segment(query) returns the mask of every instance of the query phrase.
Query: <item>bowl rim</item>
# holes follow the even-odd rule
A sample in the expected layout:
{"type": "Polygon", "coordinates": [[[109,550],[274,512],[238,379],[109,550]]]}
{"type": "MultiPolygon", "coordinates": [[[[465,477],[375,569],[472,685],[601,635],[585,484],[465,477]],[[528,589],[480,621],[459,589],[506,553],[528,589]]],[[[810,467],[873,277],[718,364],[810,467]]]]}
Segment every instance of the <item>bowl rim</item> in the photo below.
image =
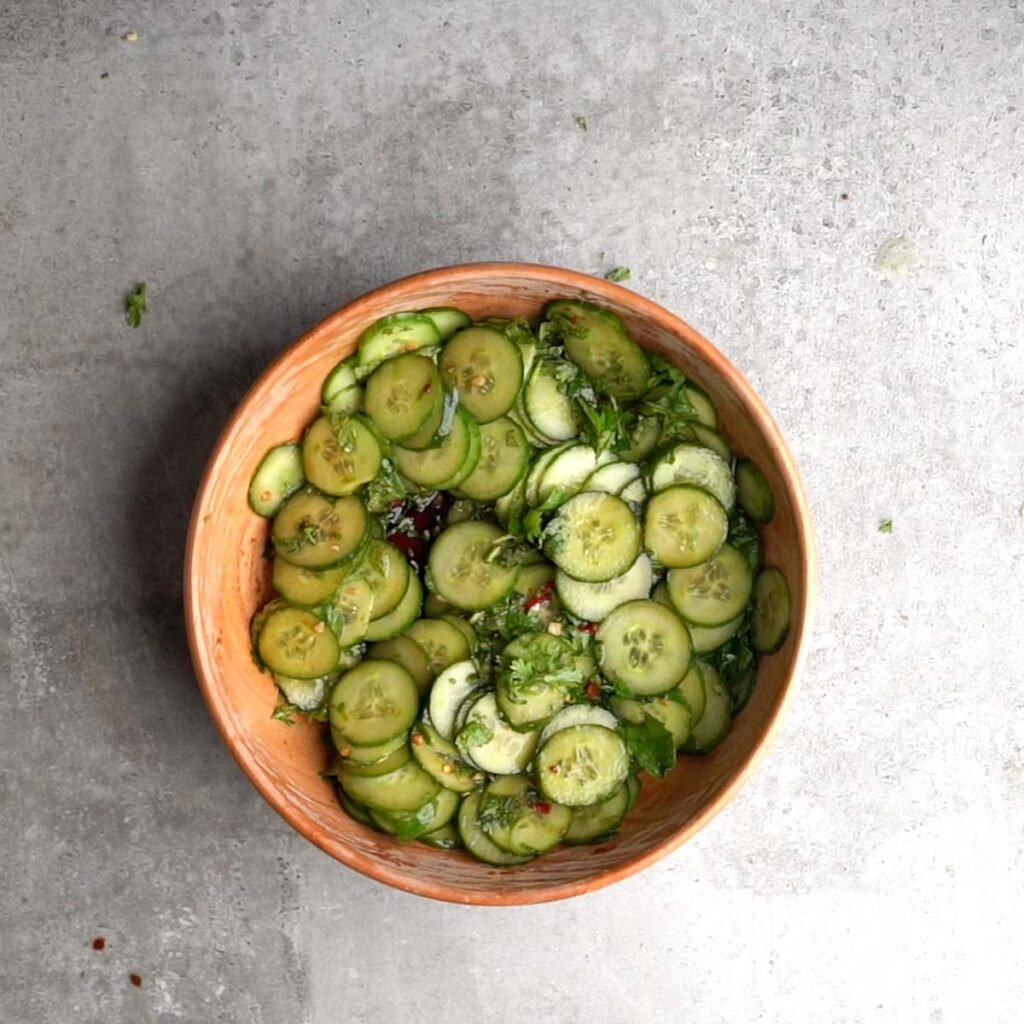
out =
{"type": "Polygon", "coordinates": [[[336,860],[374,880],[417,895],[463,905],[511,906],[551,902],[592,892],[626,878],[663,859],[701,830],[732,800],[774,742],[807,660],[816,593],[818,570],[813,524],[804,483],[787,443],[764,402],[737,367],[704,336],[676,314],[640,294],[608,280],[572,270],[538,263],[490,261],[450,265],[418,272],[367,291],[334,311],[290,344],[266,367],[239,401],[219,435],[204,470],[192,509],[184,560],[184,610],[189,647],[199,686],[221,737],[246,776],[272,808],[300,834],[336,860]],[[692,818],[650,850],[582,880],[520,889],[496,888],[492,891],[463,891],[450,884],[411,877],[386,862],[351,848],[328,830],[311,821],[266,780],[236,742],[229,727],[226,706],[214,683],[214,668],[200,637],[201,612],[198,589],[197,536],[206,501],[226,450],[247,414],[253,394],[288,361],[294,349],[334,330],[337,321],[365,311],[369,315],[380,304],[417,290],[420,285],[460,284],[491,273],[558,285],[591,298],[616,300],[688,344],[699,360],[736,392],[776,455],[794,514],[797,538],[803,549],[802,607],[794,608],[793,658],[780,686],[779,696],[755,745],[746,754],[728,784],[692,818]]]}

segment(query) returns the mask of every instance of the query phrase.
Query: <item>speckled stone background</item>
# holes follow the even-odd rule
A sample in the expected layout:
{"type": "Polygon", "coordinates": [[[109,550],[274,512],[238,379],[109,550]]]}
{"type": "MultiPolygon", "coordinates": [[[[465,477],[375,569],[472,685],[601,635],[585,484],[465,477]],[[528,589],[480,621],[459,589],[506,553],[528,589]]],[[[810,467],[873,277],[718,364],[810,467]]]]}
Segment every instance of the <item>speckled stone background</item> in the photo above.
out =
{"type": "Polygon", "coordinates": [[[386,1024],[414,1018],[488,1024],[1017,1023],[1024,1005],[1024,626],[1024,179],[1024,0],[695,3],[690,0],[448,2],[7,0],[0,8],[0,814],[0,1019],[7,1024],[136,1024],[149,1021],[386,1024]],[[184,644],[179,576],[188,509],[205,457],[235,401],[270,357],[325,313],[372,286],[432,265],[486,258],[539,260],[596,272],[628,264],[635,287],[702,328],[745,371],[775,412],[805,472],[817,522],[823,572],[816,636],[804,685],[773,752],[734,803],[692,843],[644,875],[574,903],[516,910],[458,909],[390,891],[341,868],[296,836],[262,803],[219,742],[197,691],[184,644]],[[149,283],[152,309],[139,331],[124,326],[123,295],[137,280],[149,283]]]}

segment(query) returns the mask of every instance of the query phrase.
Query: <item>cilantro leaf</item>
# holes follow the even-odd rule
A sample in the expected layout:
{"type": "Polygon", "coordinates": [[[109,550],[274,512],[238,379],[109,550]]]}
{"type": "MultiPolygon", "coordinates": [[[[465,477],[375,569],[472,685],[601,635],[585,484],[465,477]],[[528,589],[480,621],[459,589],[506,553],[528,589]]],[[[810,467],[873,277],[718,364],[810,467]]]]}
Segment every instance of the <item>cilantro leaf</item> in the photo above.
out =
{"type": "Polygon", "coordinates": [[[581,130],[585,132],[588,131],[588,120],[586,116],[582,115],[576,115],[574,119],[576,126],[581,130]]]}
{"type": "Polygon", "coordinates": [[[631,279],[631,271],[629,267],[619,266],[607,271],[604,276],[606,280],[617,283],[631,279]]]}
{"type": "Polygon", "coordinates": [[[891,534],[893,531],[893,520],[888,518],[880,521],[878,528],[878,532],[885,534],[891,534]]]}
{"type": "Polygon", "coordinates": [[[126,301],[125,314],[128,325],[137,329],[141,324],[143,316],[148,310],[147,286],[144,282],[138,284],[127,294],[126,301]]]}
{"type": "Polygon", "coordinates": [[[409,493],[408,487],[390,459],[384,458],[381,462],[377,475],[366,487],[365,500],[368,511],[377,516],[386,513],[394,502],[403,500],[409,493]]]}
{"type": "Polygon", "coordinates": [[[489,743],[494,737],[494,732],[482,722],[474,720],[469,722],[463,727],[458,736],[457,740],[459,747],[478,747],[489,743]]]}
{"type": "Polygon", "coordinates": [[[675,745],[671,734],[662,723],[647,715],[643,724],[623,723],[621,729],[629,753],[640,766],[650,774],[659,777],[665,775],[674,765],[676,761],[675,745]]]}
{"type": "Polygon", "coordinates": [[[296,705],[289,703],[282,703],[276,707],[271,717],[275,720],[283,723],[289,726],[293,726],[295,722],[293,715],[300,710],[296,705]]]}
{"type": "Polygon", "coordinates": [[[751,622],[748,614],[747,620],[737,633],[724,644],[705,656],[710,664],[716,669],[730,695],[731,711],[733,715],[737,714],[748,701],[756,682],[757,670],[757,663],[751,640],[751,622]]]}
{"type": "Polygon", "coordinates": [[[737,549],[745,556],[752,571],[756,573],[760,567],[761,561],[761,542],[755,526],[751,520],[737,507],[730,518],[728,536],[728,543],[737,549]]]}

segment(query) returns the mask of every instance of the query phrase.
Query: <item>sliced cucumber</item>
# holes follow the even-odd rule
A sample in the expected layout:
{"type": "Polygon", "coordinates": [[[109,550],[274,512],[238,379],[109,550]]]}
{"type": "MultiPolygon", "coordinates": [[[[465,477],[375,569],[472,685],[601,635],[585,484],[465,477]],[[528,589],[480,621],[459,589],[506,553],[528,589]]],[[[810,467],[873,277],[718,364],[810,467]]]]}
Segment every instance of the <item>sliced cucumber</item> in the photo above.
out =
{"type": "MultiPolygon", "coordinates": [[[[469,647],[467,657],[471,656],[479,641],[479,638],[474,628],[466,619],[454,614],[447,613],[443,613],[437,617],[457,628],[464,636],[469,647]]],[[[522,578],[522,572],[520,578],[522,578]]]]}
{"type": "Polygon", "coordinates": [[[320,571],[301,568],[281,558],[275,557],[273,565],[272,582],[274,589],[287,601],[292,604],[307,607],[313,607],[327,603],[347,576],[350,568],[349,563],[330,569],[320,571]]]}
{"type": "Polygon", "coordinates": [[[655,493],[647,504],[645,520],[644,541],[646,549],[663,565],[670,568],[684,568],[700,564],[714,555],[725,541],[728,533],[728,517],[721,503],[707,491],[691,485],[674,485],[655,493]]]}
{"type": "Polygon", "coordinates": [[[536,431],[551,444],[577,437],[580,427],[579,413],[571,398],[566,394],[547,361],[540,359],[535,362],[523,394],[523,407],[526,415],[536,431]]]}
{"type": "Polygon", "coordinates": [[[587,806],[605,801],[624,782],[629,772],[629,756],[624,742],[618,732],[596,725],[579,725],[561,730],[548,738],[536,755],[536,771],[541,792],[550,800],[568,807],[587,806]]]}
{"type": "Polygon", "coordinates": [[[272,672],[295,679],[315,679],[333,672],[339,664],[340,651],[337,639],[321,618],[309,610],[291,607],[283,607],[270,612],[263,623],[258,642],[259,657],[272,672]]]}
{"type": "Polygon", "coordinates": [[[479,824],[487,836],[497,845],[513,855],[528,856],[542,853],[554,848],[562,840],[571,824],[573,815],[569,809],[541,799],[527,777],[520,775],[495,779],[484,789],[479,811],[479,824]]]}
{"type": "Polygon", "coordinates": [[[350,774],[369,778],[388,774],[403,766],[410,760],[411,756],[404,732],[396,740],[401,744],[393,748],[387,743],[383,747],[357,748],[350,746],[343,736],[337,737],[340,757],[338,762],[339,772],[342,767],[350,774]],[[387,749],[387,753],[373,760],[367,760],[366,752],[387,749]],[[353,751],[357,751],[362,755],[358,758],[350,757],[353,751]]]}
{"type": "Polygon", "coordinates": [[[305,480],[300,446],[293,444],[284,444],[272,448],[265,454],[252,478],[248,493],[250,508],[263,517],[274,517],[286,499],[301,488],[305,480]]]}
{"type": "MultiPolygon", "coordinates": [[[[614,456],[607,451],[599,453],[590,445],[581,444],[573,446],[561,453],[549,464],[544,472],[537,489],[537,504],[551,506],[550,499],[560,494],[564,500],[586,489],[583,485],[598,467],[610,464],[614,461],[614,456]]],[[[597,488],[593,490],[604,490],[609,493],[606,488],[597,488]]]]}
{"type": "Polygon", "coordinates": [[[440,446],[444,439],[440,434],[444,425],[446,409],[451,408],[451,399],[446,395],[437,405],[420,430],[412,436],[402,440],[402,447],[408,450],[417,451],[440,446]]]}
{"type": "Polygon", "coordinates": [[[627,485],[640,478],[641,474],[639,467],[635,463],[620,461],[610,461],[595,470],[583,483],[581,490],[596,491],[602,491],[606,493],[619,494],[627,485]]]}
{"type": "Polygon", "coordinates": [[[449,824],[459,809],[459,800],[456,794],[442,789],[438,794],[414,811],[389,811],[376,808],[369,809],[369,813],[374,822],[383,832],[397,837],[404,842],[412,841],[449,824]]]}
{"type": "Polygon", "coordinates": [[[662,420],[656,416],[642,416],[637,422],[631,433],[629,447],[618,453],[618,457],[624,461],[635,463],[645,461],[657,446],[663,431],[662,420]]]}
{"type": "Polygon", "coordinates": [[[532,756],[537,744],[538,732],[519,732],[509,726],[500,716],[494,692],[485,692],[474,700],[469,709],[464,722],[455,738],[455,743],[462,757],[483,771],[498,775],[516,774],[524,771],[532,756]]]}
{"type": "Polygon", "coordinates": [[[427,692],[433,677],[427,656],[421,647],[405,634],[374,644],[367,652],[368,657],[377,660],[389,660],[395,662],[408,671],[413,678],[422,696],[427,692]]]}
{"type": "Polygon", "coordinates": [[[336,790],[340,804],[347,814],[357,822],[368,827],[375,829],[377,827],[371,818],[368,809],[361,804],[352,800],[339,786],[336,790]]]}
{"type": "Polygon", "coordinates": [[[343,674],[332,690],[329,703],[329,716],[332,733],[355,745],[370,746],[384,743],[406,732],[415,721],[419,711],[419,692],[411,675],[402,667],[391,661],[367,659],[343,674]]]}
{"type": "Polygon", "coordinates": [[[587,582],[605,582],[623,574],[633,565],[640,551],[641,532],[635,516],[626,503],[616,496],[598,492],[584,492],[575,496],[560,507],[555,517],[545,530],[543,540],[545,554],[560,568],[575,579],[587,582]]]}
{"type": "Polygon", "coordinates": [[[404,353],[410,353],[422,348],[440,344],[442,339],[435,323],[431,317],[415,313],[399,313],[379,319],[361,335],[358,344],[358,366],[368,368],[404,353]]]}
{"type": "Polygon", "coordinates": [[[479,771],[462,760],[455,745],[446,740],[429,722],[421,721],[414,728],[411,735],[411,753],[421,767],[445,788],[457,793],[468,793],[484,778],[479,771]]]}
{"type": "Polygon", "coordinates": [[[456,850],[461,849],[463,845],[456,825],[450,822],[442,826],[420,836],[418,841],[433,848],[444,850],[456,850]]]}
{"type": "Polygon", "coordinates": [[[297,679],[274,673],[274,680],[287,702],[293,705],[301,711],[311,711],[321,706],[324,702],[329,687],[334,678],[333,674],[311,679],[297,679]]]}
{"type": "Polygon", "coordinates": [[[357,563],[352,569],[351,578],[363,578],[370,584],[373,594],[371,620],[380,619],[396,609],[407,592],[411,570],[407,559],[396,547],[387,541],[372,539],[367,544],[357,563]]]}
{"type": "Polygon", "coordinates": [[[586,302],[562,300],[549,304],[545,311],[546,317],[556,323],[560,322],[566,353],[594,383],[598,390],[618,399],[634,399],[643,394],[647,387],[650,376],[650,365],[642,349],[630,336],[621,319],[611,312],[586,302]]]}
{"type": "Polygon", "coordinates": [[[606,709],[595,704],[572,704],[559,711],[543,729],[540,735],[539,744],[543,745],[553,734],[567,728],[579,725],[597,725],[612,729],[617,728],[618,723],[614,714],[606,709]]]}
{"type": "Polygon", "coordinates": [[[382,452],[374,432],[358,417],[332,416],[319,417],[307,432],[303,441],[303,462],[306,479],[324,493],[337,496],[350,494],[377,476],[380,468],[382,452]]]}
{"type": "Polygon", "coordinates": [[[525,477],[525,502],[532,507],[539,505],[538,490],[544,473],[551,462],[563,452],[573,446],[572,442],[566,442],[535,454],[525,477]]]}
{"type": "Polygon", "coordinates": [[[441,618],[422,618],[413,623],[409,628],[406,635],[420,647],[427,657],[429,670],[432,676],[437,676],[451,665],[468,660],[472,654],[471,645],[464,632],[452,623],[441,618]]]}
{"type": "Polygon", "coordinates": [[[677,750],[688,740],[691,733],[693,717],[690,707],[682,700],[675,699],[676,693],[669,696],[656,697],[644,700],[635,700],[618,697],[613,697],[611,703],[612,709],[621,720],[641,725],[647,717],[653,718],[667,729],[677,750]]]}
{"type": "Polygon", "coordinates": [[[685,625],[673,610],[651,600],[636,600],[620,605],[602,623],[596,635],[601,650],[600,669],[607,678],[624,686],[638,696],[651,696],[666,693],[677,686],[688,671],[693,657],[691,640],[685,625]]]}
{"type": "MultiPolygon", "coordinates": [[[[335,734],[332,729],[332,740],[342,761],[340,766],[351,765],[378,765],[400,752],[410,753],[405,732],[384,743],[371,746],[363,746],[353,745],[343,734],[335,734]]],[[[397,761],[393,768],[400,767],[409,757],[397,761]]]]}
{"type": "Polygon", "coordinates": [[[759,467],[751,459],[742,459],[737,463],[735,476],[740,505],[754,522],[764,524],[770,522],[774,515],[774,496],[770,485],[759,467]]]}
{"type": "Polygon", "coordinates": [[[460,706],[474,690],[478,689],[480,685],[479,671],[473,661],[467,660],[451,665],[442,671],[435,681],[429,693],[429,715],[432,724],[442,738],[451,742],[454,737],[456,716],[460,706]]]}
{"type": "Polygon", "coordinates": [[[647,500],[647,491],[646,486],[642,478],[633,481],[625,486],[618,496],[639,513],[640,506],[647,500]]]}
{"type": "Polygon", "coordinates": [[[359,386],[359,382],[356,375],[354,363],[349,359],[345,359],[336,365],[332,371],[325,378],[321,393],[321,403],[326,406],[344,392],[359,386]]]}
{"type": "Polygon", "coordinates": [[[730,444],[716,429],[698,421],[693,421],[687,425],[687,431],[695,441],[714,451],[725,461],[731,464],[734,456],[730,444]]]}
{"type": "Polygon", "coordinates": [[[439,369],[447,386],[458,391],[461,403],[482,425],[506,415],[513,405],[522,384],[522,362],[519,347],[500,330],[484,326],[474,326],[459,331],[446,343],[439,362],[439,369]]]}
{"type": "Polygon", "coordinates": [[[361,544],[368,528],[368,517],[365,507],[358,497],[352,496],[332,499],[323,495],[304,490],[297,493],[287,500],[275,518],[272,530],[272,540],[277,554],[295,565],[310,569],[327,569],[344,562],[361,544]]]}
{"type": "Polygon", "coordinates": [[[609,798],[597,804],[574,808],[572,812],[572,821],[564,837],[564,842],[571,845],[599,842],[608,839],[618,829],[630,807],[630,788],[627,780],[609,798]]]}
{"type": "Polygon", "coordinates": [[[326,414],[332,414],[344,416],[351,416],[363,412],[363,390],[361,386],[354,386],[346,389],[338,393],[327,403],[322,406],[322,411],[326,414]]]}
{"type": "Polygon", "coordinates": [[[787,582],[781,571],[773,566],[765,569],[758,575],[753,591],[753,617],[751,638],[754,649],[760,653],[769,654],[778,650],[784,643],[789,631],[791,619],[791,598],[787,582]]]}
{"type": "Polygon", "coordinates": [[[473,469],[455,488],[458,494],[475,501],[490,502],[503,496],[513,489],[526,473],[531,449],[521,428],[509,417],[500,417],[480,426],[480,456],[473,469]]]}
{"type": "Polygon", "coordinates": [[[690,670],[679,685],[679,692],[690,710],[691,714],[691,729],[699,721],[704,712],[706,704],[706,693],[704,677],[700,666],[702,662],[695,658],[690,670]]]}
{"type": "Polygon", "coordinates": [[[439,446],[416,451],[396,446],[394,452],[395,464],[404,477],[425,489],[450,490],[463,481],[475,468],[480,457],[481,447],[480,429],[473,417],[460,407],[456,412],[451,430],[439,446]]]}
{"type": "Polygon", "coordinates": [[[389,440],[399,442],[416,437],[443,404],[444,392],[438,370],[432,360],[422,355],[413,353],[398,356],[383,363],[370,375],[365,385],[364,402],[367,413],[382,436],[389,440]]]}
{"type": "Polygon", "coordinates": [[[570,701],[573,689],[581,687],[585,681],[585,666],[580,663],[571,644],[563,638],[546,633],[520,635],[506,646],[500,657],[496,694],[498,708],[505,720],[517,730],[539,729],[570,701]]]}
{"type": "Polygon", "coordinates": [[[710,449],[692,442],[683,442],[674,446],[657,458],[651,472],[651,488],[653,492],[658,492],[676,484],[691,484],[710,492],[729,513],[733,510],[736,498],[736,486],[728,463],[710,449]]]}
{"type": "Polygon", "coordinates": [[[342,768],[339,774],[339,782],[349,796],[371,809],[377,810],[414,812],[441,793],[441,786],[412,760],[396,770],[382,776],[368,777],[354,774],[347,768],[342,768]]]}
{"type": "Polygon", "coordinates": [[[561,570],[556,573],[556,585],[559,598],[566,608],[578,618],[592,622],[601,622],[616,608],[625,602],[645,598],[649,595],[653,577],[650,559],[646,554],[640,554],[630,568],[622,575],[601,583],[589,583],[576,580],[561,570]]]}
{"type": "Polygon", "coordinates": [[[706,654],[719,648],[737,633],[746,619],[746,613],[744,612],[731,620],[718,627],[705,627],[690,624],[689,630],[695,654],[706,654]]]}
{"type": "Polygon", "coordinates": [[[366,629],[365,638],[370,641],[381,641],[395,637],[406,631],[421,613],[423,599],[423,588],[418,575],[414,572],[410,572],[405,593],[397,607],[389,613],[379,618],[371,619],[366,629]]]}
{"type": "Polygon", "coordinates": [[[366,637],[373,606],[373,590],[369,583],[362,579],[345,580],[325,607],[325,616],[335,634],[342,649],[347,649],[363,641],[366,637]]]}
{"type": "Polygon", "coordinates": [[[731,703],[729,694],[716,670],[708,662],[700,661],[700,666],[705,685],[706,704],[703,713],[693,726],[690,737],[682,749],[687,753],[706,754],[715,748],[728,734],[731,722],[731,703]]]}
{"type": "Polygon", "coordinates": [[[673,605],[685,621],[700,626],[720,626],[732,620],[744,610],[751,595],[753,579],[749,564],[742,554],[729,544],[725,544],[712,559],[692,568],[670,570],[667,577],[668,593],[673,605]]]}
{"type": "Polygon", "coordinates": [[[492,524],[476,521],[464,521],[449,527],[441,533],[432,546],[428,561],[428,583],[432,590],[457,607],[469,611],[482,610],[496,603],[506,596],[514,586],[519,571],[518,566],[504,566],[500,564],[500,548],[497,544],[504,536],[501,530],[492,524]]]}
{"type": "Polygon", "coordinates": [[[446,341],[459,330],[471,326],[472,320],[465,312],[453,307],[434,307],[419,311],[421,315],[430,319],[437,330],[442,342],[446,341]]]}
{"type": "Polygon", "coordinates": [[[699,422],[713,429],[718,426],[718,416],[714,404],[705,392],[690,381],[685,388],[685,392],[696,413],[699,422]]]}
{"type": "Polygon", "coordinates": [[[527,863],[532,858],[512,854],[504,850],[492,841],[483,830],[479,821],[479,811],[483,792],[479,790],[469,794],[462,800],[457,819],[459,834],[466,850],[474,857],[483,862],[496,867],[509,867],[527,863]]]}
{"type": "Polygon", "coordinates": [[[638,777],[631,773],[627,778],[625,785],[627,787],[629,799],[627,811],[632,809],[639,800],[642,790],[642,785],[638,777]]]}

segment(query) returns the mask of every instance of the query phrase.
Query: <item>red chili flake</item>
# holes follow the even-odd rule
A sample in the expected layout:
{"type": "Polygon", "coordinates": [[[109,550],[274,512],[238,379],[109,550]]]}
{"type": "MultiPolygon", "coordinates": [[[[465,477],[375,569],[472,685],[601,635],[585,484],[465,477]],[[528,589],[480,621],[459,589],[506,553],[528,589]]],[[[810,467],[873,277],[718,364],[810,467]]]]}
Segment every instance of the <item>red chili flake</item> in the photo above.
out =
{"type": "Polygon", "coordinates": [[[553,774],[559,774],[559,766],[557,763],[549,766],[549,771],[553,774]]]}
{"type": "Polygon", "coordinates": [[[134,973],[129,974],[129,980],[134,987],[141,987],[143,979],[140,974],[134,973]]]}
{"type": "Polygon", "coordinates": [[[586,695],[591,699],[596,701],[601,698],[601,690],[600,686],[596,680],[591,680],[586,687],[586,695]]]}
{"type": "Polygon", "coordinates": [[[590,634],[595,634],[598,630],[599,626],[595,623],[583,622],[578,628],[581,633],[590,634]]]}
{"type": "Polygon", "coordinates": [[[398,509],[403,507],[405,503],[404,503],[403,499],[396,499],[391,501],[390,508],[394,509],[398,509]]]}
{"type": "Polygon", "coordinates": [[[552,810],[552,804],[545,802],[539,802],[534,805],[534,810],[538,813],[544,815],[550,814],[552,810]]]}
{"type": "Polygon", "coordinates": [[[548,601],[552,598],[555,590],[555,585],[554,581],[547,581],[540,589],[535,596],[529,599],[524,604],[525,611],[530,611],[535,607],[548,601]]]}
{"type": "Polygon", "coordinates": [[[106,940],[102,937],[98,937],[93,940],[92,944],[92,948],[97,951],[101,951],[105,949],[106,944],[106,940]]]}

